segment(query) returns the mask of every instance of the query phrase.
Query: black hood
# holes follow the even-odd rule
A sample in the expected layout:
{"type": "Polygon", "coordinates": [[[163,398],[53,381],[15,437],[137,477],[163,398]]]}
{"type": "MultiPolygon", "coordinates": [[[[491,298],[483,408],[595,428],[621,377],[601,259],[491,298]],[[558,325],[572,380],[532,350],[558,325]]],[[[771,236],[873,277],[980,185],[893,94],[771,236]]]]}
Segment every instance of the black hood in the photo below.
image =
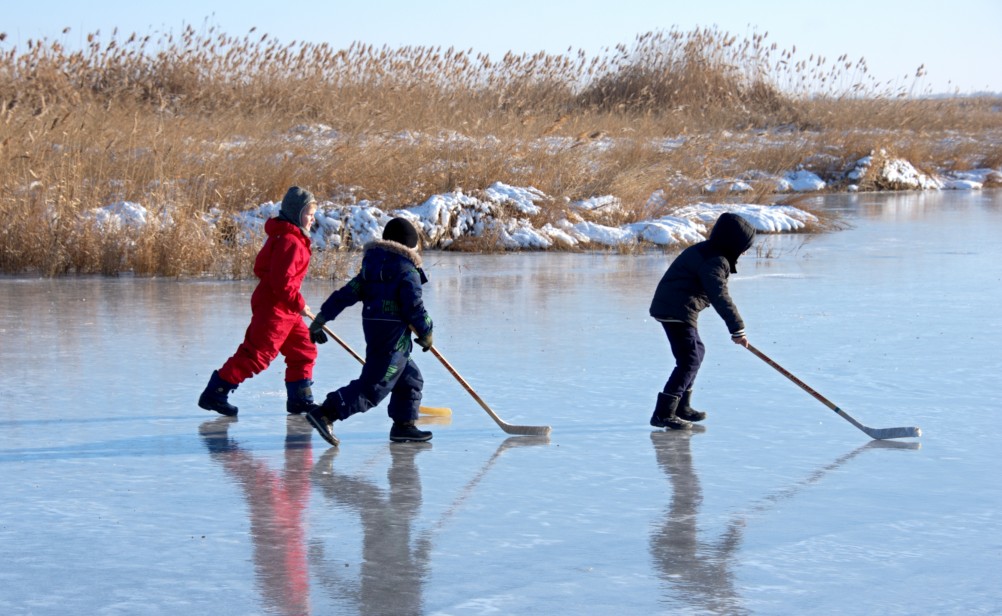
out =
{"type": "Polygon", "coordinates": [[[726,257],[729,263],[731,273],[737,273],[736,265],[738,257],[750,248],[754,240],[756,232],[754,227],[746,220],[740,216],[729,212],[720,215],[713,227],[708,240],[713,247],[726,257]]]}

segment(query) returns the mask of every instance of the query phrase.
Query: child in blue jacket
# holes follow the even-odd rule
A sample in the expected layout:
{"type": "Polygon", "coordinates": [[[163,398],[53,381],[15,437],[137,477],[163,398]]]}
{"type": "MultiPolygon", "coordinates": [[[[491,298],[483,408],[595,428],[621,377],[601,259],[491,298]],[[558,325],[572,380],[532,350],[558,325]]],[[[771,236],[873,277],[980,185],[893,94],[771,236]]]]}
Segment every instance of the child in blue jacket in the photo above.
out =
{"type": "Polygon", "coordinates": [[[422,396],[423,378],[411,355],[412,348],[411,329],[417,334],[417,343],[426,351],[432,347],[432,321],[423,305],[421,286],[427,279],[421,268],[422,260],[417,250],[418,234],[412,224],[404,218],[394,218],[385,227],[382,238],[365,246],[360,272],[345,285],[330,295],[309,328],[312,341],[320,345],[328,340],[322,325],[334,319],[346,308],[362,301],[363,330],[366,342],[365,363],[359,377],[343,387],[328,394],[322,406],[308,412],[306,418],[325,440],[334,446],[340,444],[331,427],[334,422],[371,409],[389,395],[388,415],[394,421],[389,435],[392,442],[417,442],[431,440],[432,433],[418,429],[415,424],[422,396]]]}
{"type": "Polygon", "coordinates": [[[707,240],[686,248],[677,256],[659,282],[649,310],[650,315],[661,323],[669,342],[676,364],[658,399],[649,424],[655,427],[679,430],[691,428],[691,422],[704,420],[707,414],[690,407],[692,387],[704,356],[704,347],[697,329],[697,320],[700,312],[711,305],[726,324],[734,343],[748,347],[744,323],[728,292],[728,275],[736,272],[737,259],[753,244],[756,232],[748,221],[733,213],[724,213],[718,217],[707,240]]]}

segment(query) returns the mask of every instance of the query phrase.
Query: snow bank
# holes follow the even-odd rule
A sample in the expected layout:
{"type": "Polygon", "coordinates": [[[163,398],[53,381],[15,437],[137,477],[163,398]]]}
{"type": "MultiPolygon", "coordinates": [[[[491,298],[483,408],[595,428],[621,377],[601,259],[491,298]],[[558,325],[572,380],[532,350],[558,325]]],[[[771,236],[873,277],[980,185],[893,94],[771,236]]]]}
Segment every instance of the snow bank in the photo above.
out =
{"type": "MultiPolygon", "coordinates": [[[[535,188],[517,188],[498,183],[476,196],[458,191],[433,196],[421,204],[409,208],[387,211],[370,202],[343,204],[326,201],[319,204],[312,236],[315,249],[358,249],[381,236],[385,224],[397,216],[409,219],[422,234],[424,248],[447,249],[459,238],[492,238],[498,247],[508,250],[578,249],[592,247],[613,247],[637,243],[661,246],[686,245],[703,240],[714,220],[723,212],[733,212],[746,218],[760,231],[774,233],[798,231],[817,218],[810,213],[791,206],[766,206],[747,204],[726,205],[701,203],[685,207],[670,216],[615,226],[584,220],[574,222],[564,219],[538,226],[527,215],[542,211],[536,203],[550,199],[535,188]]],[[[237,229],[238,241],[259,241],[266,220],[279,214],[280,202],[268,202],[252,209],[228,216],[214,209],[204,218],[207,224],[215,226],[226,222],[237,229]]],[[[150,222],[149,212],[140,204],[121,202],[91,211],[90,215],[101,224],[138,228],[150,222]]],[[[612,197],[598,197],[581,203],[581,212],[609,206],[619,208],[619,200],[612,197]]]]}

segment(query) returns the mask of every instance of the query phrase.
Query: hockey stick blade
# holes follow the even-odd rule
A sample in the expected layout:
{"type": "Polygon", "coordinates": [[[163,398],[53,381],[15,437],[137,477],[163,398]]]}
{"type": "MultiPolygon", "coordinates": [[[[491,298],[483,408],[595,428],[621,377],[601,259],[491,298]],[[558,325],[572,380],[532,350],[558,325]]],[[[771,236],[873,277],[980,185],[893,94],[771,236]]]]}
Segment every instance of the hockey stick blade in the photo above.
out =
{"type": "Polygon", "coordinates": [[[893,428],[887,428],[881,429],[865,428],[864,431],[867,435],[874,439],[880,440],[900,438],[916,438],[920,437],[922,433],[920,428],[916,427],[897,427],[893,428]]]}
{"type": "Polygon", "coordinates": [[[422,415],[445,417],[452,417],[452,410],[447,407],[432,407],[420,406],[419,411],[422,415]]]}
{"type": "Polygon", "coordinates": [[[526,436],[549,436],[551,432],[551,426],[532,426],[514,425],[501,422],[497,422],[503,431],[508,434],[526,436]]]}

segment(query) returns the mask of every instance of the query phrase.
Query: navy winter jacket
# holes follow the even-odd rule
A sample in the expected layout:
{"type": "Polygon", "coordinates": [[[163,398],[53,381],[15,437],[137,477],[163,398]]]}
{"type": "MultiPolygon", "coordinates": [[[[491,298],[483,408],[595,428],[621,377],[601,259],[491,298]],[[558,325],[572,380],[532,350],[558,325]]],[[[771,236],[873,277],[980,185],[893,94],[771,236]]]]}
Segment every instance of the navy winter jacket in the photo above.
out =
{"type": "Polygon", "coordinates": [[[423,304],[421,285],[428,280],[421,269],[422,261],[418,252],[399,243],[385,240],[376,240],[366,245],[359,273],[343,287],[331,294],[321,307],[321,315],[328,320],[332,320],[348,307],[362,300],[363,329],[367,345],[366,356],[397,350],[409,354],[412,349],[410,326],[414,327],[418,336],[424,336],[432,330],[433,324],[423,304]]]}
{"type": "Polygon", "coordinates": [[[734,213],[724,213],[716,221],[708,239],[683,250],[671,264],[657,286],[649,311],[650,315],[660,321],[679,321],[696,328],[699,313],[711,304],[725,322],[732,336],[744,335],[744,325],[736,306],[729,295],[727,285],[729,273],[736,273],[737,258],[752,245],[755,235],[755,228],[747,221],[734,213]]]}

